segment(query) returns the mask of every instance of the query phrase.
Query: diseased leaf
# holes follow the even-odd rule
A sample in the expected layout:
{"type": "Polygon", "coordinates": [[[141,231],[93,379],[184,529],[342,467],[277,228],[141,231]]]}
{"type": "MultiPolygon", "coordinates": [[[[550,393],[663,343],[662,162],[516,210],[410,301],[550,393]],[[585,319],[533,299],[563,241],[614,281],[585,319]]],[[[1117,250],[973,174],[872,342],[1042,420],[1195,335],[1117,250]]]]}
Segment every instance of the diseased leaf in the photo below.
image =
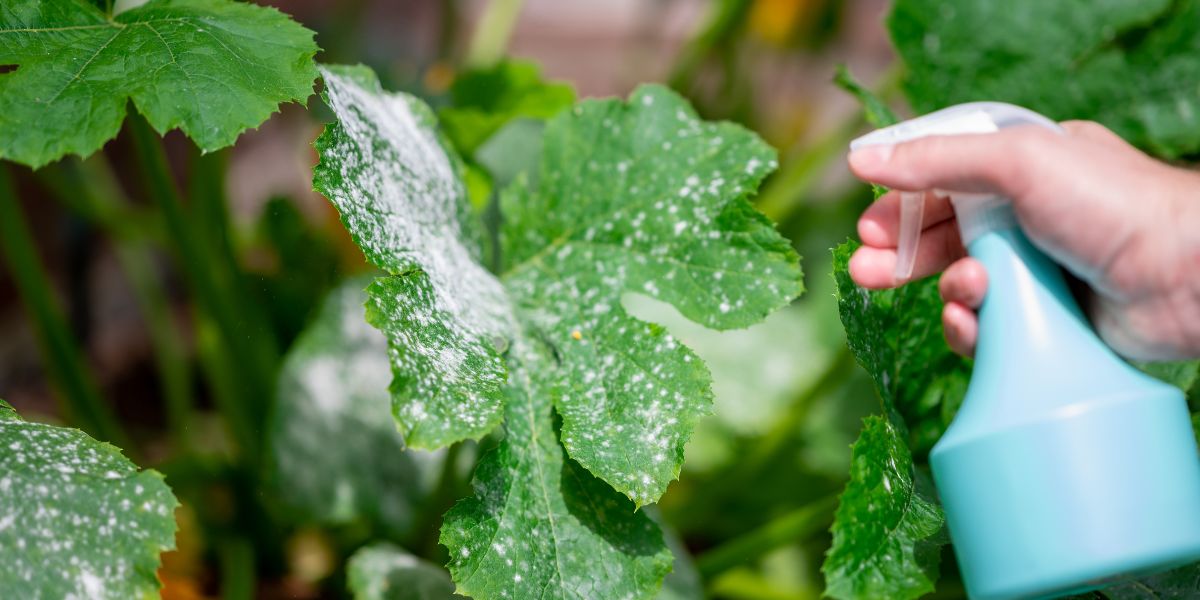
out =
{"type": "Polygon", "coordinates": [[[946,4],[937,0],[901,0],[895,3],[887,24],[896,48],[908,68],[905,89],[914,108],[921,113],[961,102],[977,100],[1000,100],[1022,105],[1056,119],[1091,119],[1101,122],[1135,144],[1167,157],[1200,151],[1200,99],[1193,84],[1200,76],[1200,64],[1193,59],[1200,50],[1200,3],[1195,0],[1151,0],[1140,2],[1112,2],[1019,0],[1010,2],[976,0],[946,4]]]}
{"type": "Polygon", "coordinates": [[[328,69],[325,78],[330,102],[340,119],[317,143],[322,156],[314,184],[338,206],[344,222],[371,261],[397,275],[373,283],[367,318],[392,339],[397,415],[411,445],[434,446],[486,433],[497,421],[504,371],[498,353],[509,339],[526,334],[512,326],[520,313],[555,350],[561,377],[554,388],[564,420],[563,441],[574,459],[640,504],[653,502],[678,473],[683,447],[694,421],[708,410],[711,395],[705,366],[661,328],[633,320],[620,307],[620,295],[634,289],[674,304],[689,318],[716,328],[746,326],[791,300],[801,289],[798,259],[790,246],[744,199],[774,164],[773,153],[752,134],[732,124],[703,124],[682,100],[664,88],[646,87],[636,92],[631,102],[592,101],[552,121],[545,132],[541,187],[536,191],[520,178],[504,195],[506,267],[502,283],[479,266],[477,247],[464,241],[471,221],[455,161],[438,142],[427,112],[409,97],[383,94],[366,70],[328,69]]]}
{"type": "Polygon", "coordinates": [[[475,475],[475,496],[459,502],[446,516],[439,541],[450,550],[449,568],[461,594],[482,598],[527,598],[550,597],[570,599],[653,597],[673,561],[658,527],[632,504],[567,457],[555,436],[552,421],[548,373],[528,371],[523,365],[543,365],[548,358],[519,340],[512,350],[504,442],[481,460],[475,475]]]}
{"type": "Polygon", "coordinates": [[[970,375],[971,362],[950,351],[945,341],[940,318],[942,306],[935,277],[913,282],[894,290],[869,291],[857,286],[849,276],[848,261],[858,244],[849,241],[834,250],[834,267],[840,316],[847,333],[847,342],[854,356],[874,380],[885,410],[892,422],[908,429],[909,444],[918,456],[925,456],[951,421],[965,394],[970,375]]]}
{"type": "Polygon", "coordinates": [[[874,380],[886,417],[870,417],[853,449],[851,477],[843,493],[832,529],[834,540],[822,569],[826,577],[826,593],[836,598],[914,598],[933,590],[938,574],[939,549],[946,541],[942,532],[943,516],[932,493],[922,489],[909,445],[926,454],[950,422],[965,393],[970,364],[948,350],[943,338],[940,323],[940,304],[934,279],[915,282],[894,290],[870,292],[855,285],[848,273],[848,261],[857,245],[849,242],[834,250],[834,272],[840,313],[852,354],[874,380]]]}
{"type": "Polygon", "coordinates": [[[348,585],[356,600],[447,600],[460,597],[454,594],[454,586],[448,574],[443,568],[414,556],[403,549],[386,543],[381,543],[359,549],[349,560],[347,571],[348,585]]]}
{"type": "Polygon", "coordinates": [[[798,257],[773,226],[746,201],[775,163],[774,152],[754,135],[731,123],[702,123],[683,100],[665,88],[644,85],[627,101],[585,101],[547,124],[538,190],[518,181],[506,191],[501,203],[505,218],[502,239],[505,281],[514,299],[558,352],[565,378],[556,405],[563,418],[562,441],[574,459],[640,504],[654,501],[678,473],[683,447],[695,420],[708,411],[711,401],[707,371],[695,355],[660,328],[631,319],[620,306],[622,292],[635,291],[672,304],[689,320],[718,330],[749,326],[790,301],[802,290],[798,257]]]}
{"type": "Polygon", "coordinates": [[[362,277],[346,281],[328,295],[312,323],[296,340],[285,359],[280,375],[271,430],[273,478],[282,500],[300,513],[303,520],[339,524],[361,521],[377,524],[396,537],[409,533],[413,525],[414,509],[423,499],[422,468],[437,459],[425,453],[405,452],[403,440],[390,417],[390,397],[386,389],[391,375],[386,338],[364,321],[365,288],[372,278],[362,277]]]}
{"type": "Polygon", "coordinates": [[[439,119],[447,135],[459,151],[472,156],[479,147],[508,122],[518,118],[548,119],[575,102],[575,92],[568,84],[543,81],[539,68],[535,63],[509,60],[500,62],[491,67],[467,71],[455,79],[450,91],[451,105],[439,111],[439,119]]]}
{"type": "Polygon", "coordinates": [[[176,500],[158,473],[148,470],[140,471],[113,446],[94,440],[78,430],[22,421],[9,405],[0,400],[0,519],[0,554],[3,558],[0,582],[5,597],[116,599],[158,597],[159,582],[156,576],[160,553],[174,548],[176,500]]]}
{"type": "Polygon", "coordinates": [[[773,153],[752,134],[734,125],[701,123],[682,99],[661,87],[640,88],[629,101],[590,101],[547,125],[537,190],[522,176],[505,193],[505,267],[499,279],[479,266],[477,224],[465,200],[458,159],[437,138],[428,110],[411,97],[383,92],[368,69],[331,66],[324,71],[329,104],[338,118],[317,143],[321,154],[314,185],[333,201],[356,242],[372,262],[391,273],[370,285],[367,318],[389,336],[395,380],[392,389],[398,419],[408,439],[432,446],[486,433],[505,411],[505,439],[481,462],[475,477],[476,496],[459,503],[448,515],[441,536],[453,559],[450,567],[461,590],[486,596],[650,597],[672,562],[658,528],[634,507],[655,501],[679,471],[684,444],[696,419],[710,408],[709,376],[701,361],[660,328],[631,318],[621,307],[621,294],[634,289],[673,303],[689,318],[720,328],[748,326],[801,291],[798,256],[745,199],[774,164],[773,153]],[[552,407],[561,415],[563,447],[559,445],[552,407]]]}
{"type": "Polygon", "coordinates": [[[430,110],[413,97],[383,93],[373,72],[364,67],[322,67],[328,103],[338,118],[316,142],[322,161],[314,168],[314,186],[335,204],[348,231],[370,261],[392,275],[376,280],[370,287],[366,319],[387,334],[395,378],[391,386],[394,413],[409,446],[433,448],[486,434],[499,423],[505,368],[495,343],[512,335],[511,308],[502,284],[479,263],[478,227],[470,227],[470,212],[461,178],[461,164],[448,154],[438,138],[430,110]]]}
{"type": "Polygon", "coordinates": [[[275,9],[227,0],[155,0],[110,18],[94,6],[81,0],[8,0],[0,8],[0,64],[17,66],[17,70],[0,76],[0,157],[38,167],[68,154],[89,155],[118,133],[130,100],[160,134],[178,127],[204,151],[214,150],[233,143],[243,130],[258,126],[283,102],[303,100],[310,95],[316,72],[311,59],[317,50],[312,33],[275,9]]]}
{"type": "Polygon", "coordinates": [[[826,578],[826,595],[840,599],[911,599],[932,591],[937,578],[940,547],[946,542],[941,533],[944,521],[941,509],[915,477],[910,453],[898,429],[883,417],[872,416],[867,418],[859,440],[853,445],[850,481],[841,497],[832,530],[833,542],[822,568],[826,578]]]}

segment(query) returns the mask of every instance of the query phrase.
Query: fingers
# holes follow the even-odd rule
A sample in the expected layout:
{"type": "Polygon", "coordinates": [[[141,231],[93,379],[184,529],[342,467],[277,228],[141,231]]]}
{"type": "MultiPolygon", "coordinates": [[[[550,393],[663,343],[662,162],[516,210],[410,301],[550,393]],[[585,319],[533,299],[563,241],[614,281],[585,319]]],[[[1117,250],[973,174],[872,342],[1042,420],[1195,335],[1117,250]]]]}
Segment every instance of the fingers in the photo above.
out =
{"type": "Polygon", "coordinates": [[[972,309],[977,309],[982,304],[987,288],[987,274],[981,262],[969,257],[955,262],[946,269],[939,281],[939,292],[945,302],[950,303],[957,303],[972,309]]]}
{"type": "Polygon", "coordinates": [[[848,158],[851,169],[860,178],[890,187],[905,190],[948,189],[967,192],[993,192],[1012,197],[1021,195],[1031,182],[1039,181],[1044,164],[1056,162],[1048,159],[1059,155],[1062,136],[1038,127],[1022,126],[987,134],[932,136],[890,146],[869,146],[852,152],[848,158]]]}
{"type": "Polygon", "coordinates": [[[978,320],[974,311],[982,304],[987,288],[987,276],[983,265],[973,258],[964,258],[948,267],[939,282],[939,291],[946,304],[942,313],[943,328],[948,345],[957,353],[972,357],[978,336],[978,320]]]}
{"type": "MultiPolygon", "coordinates": [[[[885,248],[895,248],[898,244],[900,224],[900,192],[891,191],[872,204],[866,209],[858,222],[858,234],[863,243],[869,246],[885,248]]],[[[941,197],[930,191],[925,193],[924,209],[922,221],[925,230],[955,216],[953,209],[947,197],[941,197]]]]}
{"type": "MultiPolygon", "coordinates": [[[[921,235],[913,271],[909,280],[919,279],[940,272],[953,262],[966,254],[959,235],[956,221],[950,219],[941,222],[925,230],[921,235]]],[[[879,247],[864,245],[857,250],[849,262],[849,271],[852,278],[858,285],[870,289],[881,289],[897,287],[907,281],[898,280],[893,276],[898,254],[895,247],[879,247]]]]}
{"type": "Polygon", "coordinates": [[[947,303],[943,309],[942,320],[946,340],[951,349],[958,354],[969,357],[973,355],[978,336],[978,322],[975,312],[959,303],[947,303]]]}

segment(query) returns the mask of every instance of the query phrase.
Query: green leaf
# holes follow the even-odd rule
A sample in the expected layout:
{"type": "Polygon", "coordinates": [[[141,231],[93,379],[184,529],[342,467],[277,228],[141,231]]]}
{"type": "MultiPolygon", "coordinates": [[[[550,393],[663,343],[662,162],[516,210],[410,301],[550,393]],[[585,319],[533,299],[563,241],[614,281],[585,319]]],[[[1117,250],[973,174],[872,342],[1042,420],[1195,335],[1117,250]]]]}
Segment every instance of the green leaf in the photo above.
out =
{"type": "Polygon", "coordinates": [[[945,543],[942,515],[932,493],[920,488],[909,446],[926,454],[947,427],[964,395],[969,377],[969,363],[948,350],[940,326],[940,304],[934,279],[929,279],[908,284],[898,289],[872,292],[856,286],[848,274],[848,261],[858,244],[846,243],[834,250],[834,269],[839,310],[851,352],[875,382],[886,418],[870,417],[852,452],[851,478],[843,494],[832,529],[835,540],[823,566],[828,595],[839,598],[913,598],[932,590],[938,574],[939,547],[945,543]]]}
{"type": "Polygon", "coordinates": [[[1175,386],[1187,394],[1193,403],[1199,399],[1195,396],[1200,395],[1200,361],[1183,361],[1175,362],[1141,363],[1136,366],[1148,374],[1175,386]]]}
{"type": "Polygon", "coordinates": [[[522,117],[546,120],[575,102],[575,91],[568,84],[543,81],[537,64],[523,61],[504,61],[487,68],[467,71],[456,79],[450,90],[452,105],[439,111],[439,118],[447,135],[459,151],[466,155],[473,155],[480,146],[509,121],[522,117]]]}
{"type": "Polygon", "coordinates": [[[895,114],[887,105],[872,92],[864,86],[853,76],[845,65],[838,65],[835,74],[835,84],[854,96],[863,106],[864,114],[868,123],[877,128],[887,127],[900,121],[895,114]]]}
{"type": "Polygon", "coordinates": [[[8,598],[157,598],[159,583],[156,576],[160,553],[174,548],[176,500],[157,472],[140,471],[113,446],[97,441],[78,430],[22,421],[9,405],[0,400],[0,483],[0,553],[5,565],[0,570],[0,587],[8,598]]]}
{"type": "Polygon", "coordinates": [[[385,543],[381,543],[359,549],[349,560],[347,571],[348,585],[356,600],[447,600],[459,597],[454,595],[454,586],[448,574],[443,568],[414,556],[401,548],[385,543]]]}
{"type": "Polygon", "coordinates": [[[1100,595],[1111,600],[1187,600],[1200,596],[1200,563],[1194,563],[1167,572],[1143,578],[1136,581],[1120,584],[1103,590],[1100,595]]]}
{"type": "Polygon", "coordinates": [[[948,5],[937,0],[898,0],[887,22],[894,43],[908,70],[904,89],[918,113],[970,100],[1000,100],[1022,105],[1056,119],[1092,119],[1105,124],[1123,137],[1164,157],[1200,152],[1200,102],[1194,83],[1200,76],[1200,64],[1193,59],[1200,50],[1200,3],[1195,0],[1149,0],[1142,2],[1111,2],[1018,0],[1000,3],[987,0],[971,0],[948,5]]]}
{"type": "Polygon", "coordinates": [[[410,96],[384,93],[369,70],[333,66],[324,70],[328,102],[338,119],[317,142],[322,157],[313,182],[338,208],[347,227],[370,261],[389,272],[369,288],[368,320],[387,334],[392,354],[394,407],[406,439],[433,446],[487,433],[504,411],[505,441],[482,461],[475,478],[476,496],[460,503],[447,517],[441,538],[454,560],[449,567],[462,590],[483,595],[602,597],[649,597],[671,564],[659,529],[634,508],[656,500],[679,471],[684,446],[696,419],[710,408],[709,375],[700,360],[659,327],[632,319],[621,307],[622,293],[636,290],[672,303],[691,319],[720,328],[748,326],[801,292],[798,256],[746,200],[774,163],[773,153],[751,133],[734,125],[701,123],[682,99],[660,87],[641,88],[630,101],[587,101],[546,127],[538,190],[521,177],[504,194],[506,269],[498,278],[478,265],[477,224],[467,205],[457,158],[439,141],[428,110],[410,96]],[[560,447],[552,407],[562,416],[560,447]]]}
{"type": "Polygon", "coordinates": [[[567,457],[556,439],[551,414],[548,373],[528,370],[522,366],[544,364],[549,358],[519,340],[512,350],[504,442],[481,460],[474,478],[475,496],[459,502],[446,516],[439,541],[451,551],[449,567],[460,593],[479,598],[523,598],[552,597],[570,599],[652,597],[673,563],[659,527],[628,501],[567,457]]]}
{"type": "Polygon", "coordinates": [[[317,50],[312,33],[274,9],[226,0],[155,0],[110,18],[94,6],[81,0],[10,0],[0,7],[0,64],[17,65],[17,70],[0,76],[0,157],[38,168],[67,154],[90,155],[119,132],[129,100],[161,134],[178,127],[205,152],[232,144],[243,130],[258,126],[283,102],[304,100],[310,94],[316,73],[311,59],[317,50]]]}
{"type": "Polygon", "coordinates": [[[393,535],[402,536],[412,530],[415,508],[423,500],[422,467],[434,460],[424,453],[404,452],[404,443],[390,416],[390,397],[386,390],[390,376],[386,338],[362,319],[370,276],[348,280],[328,295],[312,323],[300,336],[286,355],[279,380],[271,433],[274,484],[284,502],[298,512],[303,519],[332,525],[360,521],[377,524],[393,535]]]}
{"type": "Polygon", "coordinates": [[[841,497],[832,530],[833,542],[822,568],[826,581],[826,595],[840,599],[911,599],[933,591],[938,573],[940,546],[946,542],[941,533],[944,521],[941,510],[926,487],[914,474],[911,455],[898,429],[881,416],[867,417],[860,439],[853,445],[850,481],[841,497]]]}
{"type": "Polygon", "coordinates": [[[521,178],[504,194],[506,269],[501,281],[484,270],[466,231],[474,229],[455,160],[437,141],[428,112],[410,97],[384,94],[365,70],[327,69],[328,99],[340,119],[317,143],[322,156],[314,184],[337,205],[351,234],[372,262],[397,276],[380,279],[371,286],[367,319],[387,333],[392,346],[398,419],[411,445],[430,447],[485,433],[497,422],[504,368],[498,353],[517,336],[529,334],[514,323],[530,320],[536,337],[553,345],[562,377],[553,390],[564,421],[562,438],[572,458],[640,504],[653,502],[679,473],[683,447],[695,420],[707,411],[711,396],[707,371],[698,359],[659,327],[634,320],[620,306],[622,292],[633,289],[672,303],[690,319],[715,328],[746,327],[792,299],[801,289],[798,256],[745,199],[774,164],[773,152],[754,136],[734,124],[702,124],[682,99],[661,87],[641,88],[628,104],[615,100],[586,102],[551,122],[545,131],[541,186],[536,192],[521,178]]]}
{"type": "Polygon", "coordinates": [[[893,290],[869,291],[857,286],[849,276],[848,261],[858,244],[849,241],[834,250],[834,271],[840,316],[847,335],[847,342],[856,359],[874,380],[886,413],[893,422],[908,430],[910,445],[918,456],[924,456],[948,426],[964,396],[970,375],[971,362],[951,352],[945,341],[940,318],[942,307],[935,277],[913,282],[893,290]]]}

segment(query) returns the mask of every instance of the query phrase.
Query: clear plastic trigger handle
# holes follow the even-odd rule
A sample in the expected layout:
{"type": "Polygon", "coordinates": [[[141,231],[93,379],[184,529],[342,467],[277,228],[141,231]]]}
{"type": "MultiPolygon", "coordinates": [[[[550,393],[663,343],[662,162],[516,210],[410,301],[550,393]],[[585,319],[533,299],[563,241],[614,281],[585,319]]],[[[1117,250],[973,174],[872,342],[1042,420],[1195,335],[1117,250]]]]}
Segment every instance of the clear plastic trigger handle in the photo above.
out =
{"type": "Polygon", "coordinates": [[[897,261],[892,274],[896,281],[907,281],[912,275],[919,246],[920,233],[923,229],[924,192],[902,192],[900,194],[900,225],[897,252],[897,261]]]}

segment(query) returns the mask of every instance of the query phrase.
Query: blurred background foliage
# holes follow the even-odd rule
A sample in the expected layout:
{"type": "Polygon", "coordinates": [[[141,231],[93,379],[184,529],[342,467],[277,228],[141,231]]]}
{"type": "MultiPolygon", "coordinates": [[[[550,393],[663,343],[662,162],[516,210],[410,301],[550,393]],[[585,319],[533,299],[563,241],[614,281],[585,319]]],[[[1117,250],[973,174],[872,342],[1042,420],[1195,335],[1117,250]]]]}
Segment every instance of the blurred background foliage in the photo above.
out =
{"type": "MultiPolygon", "coordinates": [[[[361,287],[370,272],[328,203],[311,191],[312,143],[329,114],[314,96],[307,108],[291,105],[228,149],[203,156],[176,131],[165,138],[167,167],[188,200],[186,217],[212,272],[190,273],[172,254],[173,242],[137,164],[136,122],[92,159],[64,160],[36,173],[11,167],[26,220],[51,286],[44,306],[59,307],[68,330],[46,355],[34,351],[47,333],[21,302],[13,272],[0,265],[0,394],[31,420],[71,424],[60,401],[71,394],[93,395],[114,411],[125,454],[162,472],[180,500],[178,550],[163,556],[164,598],[347,598],[349,584],[398,569],[414,594],[447,594],[436,530],[453,499],[465,496],[474,461],[489,439],[434,453],[405,452],[386,411],[388,374],[381,337],[361,321],[361,287]],[[228,305],[206,303],[192,292],[197,277],[228,305]]],[[[661,80],[687,96],[705,118],[735,120],[755,130],[780,151],[781,165],[755,199],[803,255],[808,293],[755,328],[719,333],[693,325],[669,306],[632,294],[624,300],[634,315],[664,324],[708,362],[714,374],[715,412],[695,431],[682,475],[651,515],[666,526],[679,559],[663,598],[807,599],[822,596],[820,569],[835,504],[849,471],[850,445],[877,401],[870,383],[846,350],[834,300],[828,250],[853,233],[853,222],[872,194],[849,177],[841,160],[849,139],[866,128],[858,102],[831,84],[837,64],[848,64],[876,93],[895,104],[899,80],[882,20],[888,5],[882,0],[614,0],[602,3],[549,0],[282,0],[271,3],[317,33],[321,62],[364,62],[380,73],[385,87],[417,94],[437,109],[445,131],[465,159],[472,202],[491,219],[489,198],[538,152],[540,121],[580,97],[626,95],[637,83],[661,80]]],[[[950,560],[938,596],[963,595],[950,560]]]]}

